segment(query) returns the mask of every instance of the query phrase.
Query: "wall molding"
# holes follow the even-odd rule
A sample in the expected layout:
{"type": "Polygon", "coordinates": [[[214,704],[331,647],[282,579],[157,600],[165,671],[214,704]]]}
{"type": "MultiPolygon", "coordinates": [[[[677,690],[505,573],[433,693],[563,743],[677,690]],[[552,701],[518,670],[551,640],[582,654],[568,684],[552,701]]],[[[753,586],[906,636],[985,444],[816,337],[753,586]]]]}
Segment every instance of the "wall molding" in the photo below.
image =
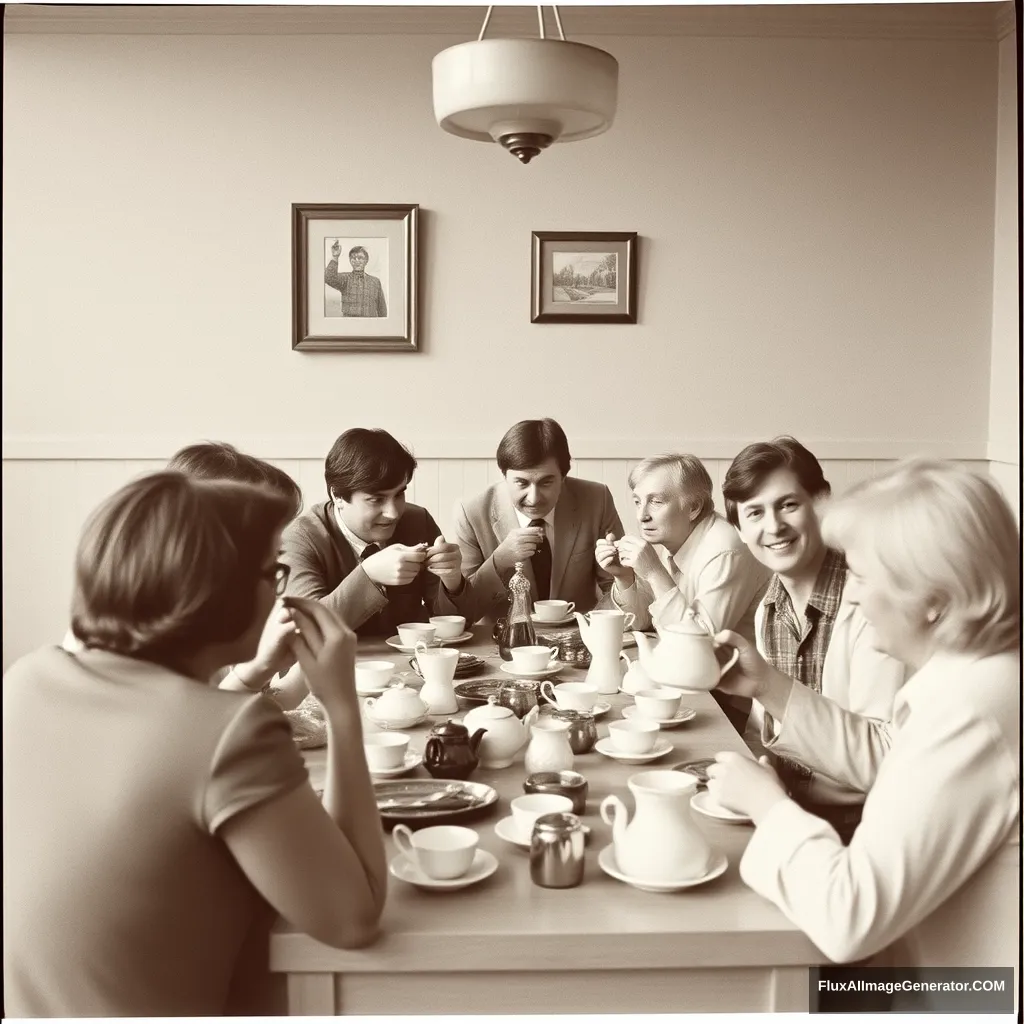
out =
{"type": "MultiPolygon", "coordinates": [[[[180,447],[201,439],[202,435],[5,435],[2,440],[3,461],[163,460],[180,447]]],[[[823,439],[804,437],[799,438],[821,460],[885,460],[920,455],[961,460],[988,460],[1017,461],[1017,453],[1010,459],[1008,449],[998,456],[991,454],[995,447],[982,441],[873,438],[823,439]]],[[[682,435],[674,437],[570,437],[571,449],[575,459],[638,459],[664,451],[688,451],[706,459],[730,459],[754,438],[701,438],[682,435]]],[[[323,459],[337,434],[265,435],[232,433],[230,441],[242,450],[270,459],[323,459]]],[[[493,459],[500,435],[429,437],[403,439],[421,459],[493,459]]]]}
{"type": "MultiPolygon", "coordinates": [[[[616,36],[734,36],[993,40],[1013,29],[1013,5],[1007,2],[816,5],[739,3],[724,4],[565,6],[561,8],[567,37],[616,36]]],[[[451,35],[475,39],[483,15],[479,7],[438,6],[302,5],[287,6],[67,5],[7,4],[4,19],[4,33],[137,34],[364,34],[451,35]]],[[[537,35],[536,13],[531,6],[501,6],[495,11],[491,32],[500,36],[537,35]]]]}

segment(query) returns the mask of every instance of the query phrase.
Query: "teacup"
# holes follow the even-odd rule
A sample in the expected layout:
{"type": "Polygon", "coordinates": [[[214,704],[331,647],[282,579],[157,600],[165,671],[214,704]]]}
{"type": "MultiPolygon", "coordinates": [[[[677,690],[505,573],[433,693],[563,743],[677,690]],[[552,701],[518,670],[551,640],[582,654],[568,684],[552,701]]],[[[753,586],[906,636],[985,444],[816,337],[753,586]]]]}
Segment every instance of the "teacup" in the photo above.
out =
{"type": "Polygon", "coordinates": [[[435,638],[436,626],[426,623],[404,623],[397,626],[398,635],[403,646],[414,647],[420,642],[427,644],[432,644],[435,638]]]}
{"type": "Polygon", "coordinates": [[[472,865],[479,839],[477,832],[471,829],[459,826],[433,826],[413,832],[403,824],[397,824],[392,833],[392,839],[398,850],[417,866],[424,875],[436,880],[448,880],[460,877],[466,873],[472,865]]]}
{"type": "Polygon", "coordinates": [[[599,694],[595,686],[584,683],[563,683],[553,686],[549,680],[545,680],[541,685],[541,693],[558,708],[562,710],[591,711],[597,702],[599,694]]]}
{"type": "Polygon", "coordinates": [[[549,793],[535,793],[513,799],[510,803],[515,830],[524,838],[529,838],[532,834],[533,827],[537,818],[549,813],[567,812],[571,813],[573,809],[573,800],[567,796],[549,793]]]}
{"type": "Polygon", "coordinates": [[[356,661],[355,666],[355,678],[357,692],[367,692],[380,690],[387,686],[391,679],[396,666],[394,662],[381,660],[372,660],[368,661],[356,661]]]}
{"type": "Polygon", "coordinates": [[[540,672],[546,669],[550,661],[558,659],[558,649],[554,647],[532,646],[521,647],[511,648],[510,654],[514,669],[527,672],[540,672]]]}
{"type": "Polygon", "coordinates": [[[609,738],[617,751],[627,754],[644,754],[653,750],[657,742],[660,729],[657,723],[643,720],[632,719],[611,722],[608,727],[609,731],[609,738]]]}
{"type": "Polygon", "coordinates": [[[402,767],[404,763],[410,737],[402,733],[385,731],[364,736],[364,749],[368,766],[372,770],[384,770],[402,767]]]}
{"type": "Polygon", "coordinates": [[[574,602],[553,599],[534,602],[534,617],[539,620],[553,622],[562,620],[574,611],[575,606],[574,602]]]}
{"type": "Polygon", "coordinates": [[[450,615],[443,615],[439,616],[432,616],[429,621],[435,628],[435,635],[437,639],[449,639],[463,635],[465,630],[466,620],[464,616],[450,615]]]}
{"type": "Polygon", "coordinates": [[[664,687],[657,687],[638,690],[634,696],[637,714],[644,718],[658,720],[665,720],[673,718],[678,711],[682,697],[682,692],[674,688],[664,687]]]}

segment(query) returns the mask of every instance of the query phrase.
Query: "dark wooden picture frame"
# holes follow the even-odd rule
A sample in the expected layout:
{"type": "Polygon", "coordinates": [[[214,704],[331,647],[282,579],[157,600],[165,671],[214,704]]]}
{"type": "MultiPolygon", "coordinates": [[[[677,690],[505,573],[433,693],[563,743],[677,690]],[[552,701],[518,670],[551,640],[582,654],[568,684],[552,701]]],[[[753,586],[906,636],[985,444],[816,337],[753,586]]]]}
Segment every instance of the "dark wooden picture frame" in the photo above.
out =
{"type": "Polygon", "coordinates": [[[532,235],[531,296],[531,323],[586,323],[633,324],[637,323],[638,235],[634,232],[564,232],[534,231],[532,235]]]}
{"type": "Polygon", "coordinates": [[[413,204],[292,204],[292,277],[293,349],[300,351],[418,351],[418,287],[419,265],[418,238],[419,205],[413,204]]]}

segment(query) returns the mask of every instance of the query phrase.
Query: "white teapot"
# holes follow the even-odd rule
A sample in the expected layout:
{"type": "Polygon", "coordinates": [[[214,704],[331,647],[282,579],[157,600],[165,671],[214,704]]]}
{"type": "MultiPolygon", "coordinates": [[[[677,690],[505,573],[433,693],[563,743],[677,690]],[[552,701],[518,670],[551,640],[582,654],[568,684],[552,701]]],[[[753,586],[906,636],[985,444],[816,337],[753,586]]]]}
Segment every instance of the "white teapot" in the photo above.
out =
{"type": "Polygon", "coordinates": [[[485,729],[478,751],[481,768],[504,768],[512,764],[515,756],[526,743],[530,735],[530,726],[536,719],[540,710],[536,705],[520,720],[510,708],[499,705],[495,696],[490,696],[487,704],[472,709],[463,717],[463,723],[471,733],[478,729],[485,729]]]}
{"type": "Polygon", "coordinates": [[[644,633],[634,631],[633,635],[637,643],[638,656],[642,670],[655,683],[692,691],[709,691],[715,688],[723,674],[734,666],[740,654],[735,648],[723,666],[719,664],[711,635],[694,620],[689,618],[682,622],[656,626],[660,640],[655,646],[644,633]]]}
{"type": "Polygon", "coordinates": [[[377,698],[368,698],[364,703],[369,717],[378,723],[384,723],[393,728],[407,728],[419,721],[427,714],[428,706],[412,689],[400,684],[389,687],[377,698]]]}

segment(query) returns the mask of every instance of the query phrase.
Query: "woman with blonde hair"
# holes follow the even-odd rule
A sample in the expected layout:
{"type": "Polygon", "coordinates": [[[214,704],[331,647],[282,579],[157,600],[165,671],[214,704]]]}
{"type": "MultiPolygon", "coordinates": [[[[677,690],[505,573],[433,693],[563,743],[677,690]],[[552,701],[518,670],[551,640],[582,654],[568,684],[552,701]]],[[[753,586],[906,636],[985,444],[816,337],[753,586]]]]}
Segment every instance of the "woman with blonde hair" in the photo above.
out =
{"type": "Polygon", "coordinates": [[[765,745],[867,792],[861,825],[846,848],[828,824],[796,806],[766,766],[735,754],[721,753],[710,770],[709,790],[722,804],[750,815],[757,828],[739,867],[746,883],[779,906],[832,961],[847,962],[887,952],[886,961],[901,966],[1017,966],[1019,953],[1020,639],[1020,534],[1012,512],[993,481],[953,464],[914,459],[856,487],[826,510],[823,527],[829,542],[845,550],[856,602],[876,631],[880,647],[914,672],[896,697],[889,723],[857,716],[775,671],[736,633],[719,633],[718,641],[740,648],[739,669],[727,676],[722,688],[757,698],[776,721],[779,732],[765,745]]]}
{"type": "Polygon", "coordinates": [[[98,508],[84,530],[77,554],[72,622],[81,650],[46,647],[19,660],[5,675],[3,689],[4,904],[3,913],[5,1011],[12,1016],[209,1016],[274,1012],[255,992],[265,973],[268,934],[275,912],[325,944],[349,948],[373,941],[386,896],[386,867],[379,816],[363,751],[360,712],[354,684],[355,634],[319,602],[285,599],[292,624],[289,643],[327,719],[328,757],[323,804],[317,799],[281,708],[261,694],[233,692],[211,684],[220,668],[252,660],[269,613],[287,583],[288,568],[278,561],[281,530],[295,510],[289,497],[262,487],[161,472],[129,483],[98,508]]]}

